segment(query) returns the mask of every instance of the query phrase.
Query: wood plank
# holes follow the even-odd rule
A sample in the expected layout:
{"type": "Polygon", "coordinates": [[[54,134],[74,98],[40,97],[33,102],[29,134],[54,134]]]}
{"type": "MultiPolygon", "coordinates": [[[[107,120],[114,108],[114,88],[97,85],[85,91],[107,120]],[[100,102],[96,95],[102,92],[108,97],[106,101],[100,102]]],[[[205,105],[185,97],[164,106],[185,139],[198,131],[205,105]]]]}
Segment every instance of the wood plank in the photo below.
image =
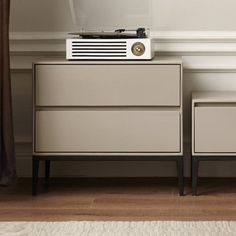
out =
{"type": "Polygon", "coordinates": [[[31,179],[19,179],[16,186],[8,188],[0,187],[0,221],[57,221],[80,220],[126,220],[130,221],[153,220],[211,220],[236,220],[236,183],[235,179],[200,179],[199,190],[200,196],[196,197],[191,196],[190,191],[189,180],[186,181],[186,189],[187,195],[183,197],[178,196],[177,178],[160,178],[156,179],[152,178],[94,179],[51,179],[49,188],[45,188],[43,180],[40,180],[39,188],[39,194],[36,198],[31,196],[31,179]]]}

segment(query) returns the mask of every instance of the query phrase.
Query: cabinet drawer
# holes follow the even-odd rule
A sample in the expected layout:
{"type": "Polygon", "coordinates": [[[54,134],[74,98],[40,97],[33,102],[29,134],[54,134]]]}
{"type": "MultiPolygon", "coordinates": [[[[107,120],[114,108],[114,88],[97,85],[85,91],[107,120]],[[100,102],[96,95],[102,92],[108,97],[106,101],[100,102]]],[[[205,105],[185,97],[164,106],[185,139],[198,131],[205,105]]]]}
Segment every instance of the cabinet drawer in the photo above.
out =
{"type": "Polygon", "coordinates": [[[195,133],[194,138],[194,146],[195,152],[200,153],[236,153],[236,106],[230,106],[220,107],[195,107],[195,114],[194,129],[195,133]]]}
{"type": "Polygon", "coordinates": [[[35,102],[37,106],[146,106],[180,106],[180,65],[106,65],[36,65],[35,70],[35,102]]]}
{"type": "Polygon", "coordinates": [[[178,111],[137,111],[115,110],[106,110],[80,110],[58,111],[37,111],[35,118],[35,152],[53,153],[57,153],[102,152],[171,152],[180,152],[180,115],[178,111]]]}

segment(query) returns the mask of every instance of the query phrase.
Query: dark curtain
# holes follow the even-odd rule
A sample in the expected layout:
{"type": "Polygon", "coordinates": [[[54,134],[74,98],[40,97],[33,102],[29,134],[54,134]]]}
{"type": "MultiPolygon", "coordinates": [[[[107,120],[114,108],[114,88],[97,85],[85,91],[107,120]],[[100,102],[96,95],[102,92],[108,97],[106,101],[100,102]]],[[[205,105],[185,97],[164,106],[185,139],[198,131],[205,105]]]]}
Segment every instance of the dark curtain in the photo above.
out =
{"type": "Polygon", "coordinates": [[[0,156],[0,185],[8,185],[14,183],[16,178],[15,158],[14,141],[13,130],[12,107],[11,88],[9,58],[9,20],[10,4],[10,0],[0,0],[0,156]]]}

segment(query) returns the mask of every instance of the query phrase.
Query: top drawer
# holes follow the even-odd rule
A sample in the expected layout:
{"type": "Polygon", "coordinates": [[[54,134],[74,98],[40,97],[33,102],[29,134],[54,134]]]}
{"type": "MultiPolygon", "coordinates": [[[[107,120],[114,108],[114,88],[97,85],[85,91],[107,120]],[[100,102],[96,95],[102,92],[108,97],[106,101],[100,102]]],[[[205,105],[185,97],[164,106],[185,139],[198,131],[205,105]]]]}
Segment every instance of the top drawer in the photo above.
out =
{"type": "Polygon", "coordinates": [[[35,65],[35,105],[38,106],[179,106],[180,104],[181,65],[93,65],[80,65],[35,65]]]}

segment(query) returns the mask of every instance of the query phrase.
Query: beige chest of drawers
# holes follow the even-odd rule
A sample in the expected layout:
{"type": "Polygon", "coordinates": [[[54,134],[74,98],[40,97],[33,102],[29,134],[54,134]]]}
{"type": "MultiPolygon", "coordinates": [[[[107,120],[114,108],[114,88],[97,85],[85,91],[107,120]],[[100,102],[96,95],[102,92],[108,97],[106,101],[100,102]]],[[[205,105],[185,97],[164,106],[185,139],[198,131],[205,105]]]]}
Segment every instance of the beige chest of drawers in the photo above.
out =
{"type": "Polygon", "coordinates": [[[192,98],[192,185],[193,195],[197,195],[197,183],[199,163],[201,161],[236,161],[236,91],[224,91],[226,92],[218,91],[213,92],[203,92],[193,93],[192,98]]]}
{"type": "Polygon", "coordinates": [[[33,155],[36,160],[49,158],[50,160],[67,159],[74,157],[89,159],[98,156],[110,160],[112,156],[118,159],[124,157],[134,160],[139,156],[144,156],[149,160],[166,156],[166,160],[181,157],[183,153],[182,108],[182,61],[177,58],[156,58],[151,61],[82,61],[74,62],[62,61],[40,62],[34,64],[33,90],[34,94],[33,111],[34,115],[33,126],[33,155]]]}
{"type": "Polygon", "coordinates": [[[193,129],[192,136],[192,154],[199,156],[212,156],[210,155],[218,156],[222,155],[227,156],[236,155],[236,92],[200,92],[198,93],[194,93],[192,97],[192,113],[193,111],[192,120],[193,118],[192,125],[193,129]]]}

